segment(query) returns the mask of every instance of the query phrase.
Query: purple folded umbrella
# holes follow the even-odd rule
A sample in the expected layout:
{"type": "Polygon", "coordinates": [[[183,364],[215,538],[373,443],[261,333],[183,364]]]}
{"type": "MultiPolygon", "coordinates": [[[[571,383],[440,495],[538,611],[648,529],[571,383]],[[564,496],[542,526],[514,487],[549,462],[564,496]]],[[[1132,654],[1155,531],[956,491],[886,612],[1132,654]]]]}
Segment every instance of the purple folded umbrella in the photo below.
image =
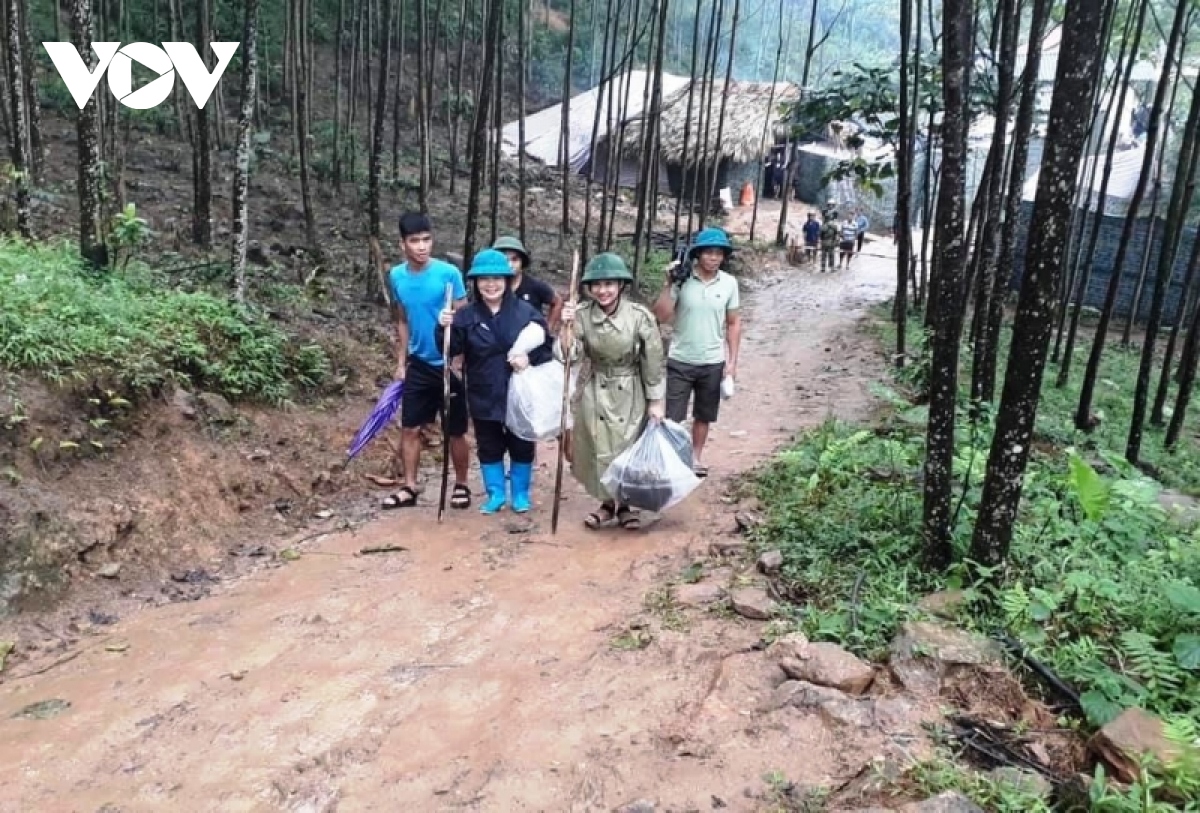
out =
{"type": "Polygon", "coordinates": [[[358,431],[347,453],[347,461],[351,460],[361,452],[371,440],[391,422],[401,402],[403,387],[403,381],[394,381],[385,390],[370,414],[358,431]]]}

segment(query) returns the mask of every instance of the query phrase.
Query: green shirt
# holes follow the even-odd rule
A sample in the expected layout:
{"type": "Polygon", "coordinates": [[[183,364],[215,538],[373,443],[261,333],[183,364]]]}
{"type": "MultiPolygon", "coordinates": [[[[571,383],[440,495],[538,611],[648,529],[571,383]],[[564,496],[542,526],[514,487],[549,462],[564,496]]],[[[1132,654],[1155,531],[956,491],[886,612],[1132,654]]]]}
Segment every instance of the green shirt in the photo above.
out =
{"type": "Polygon", "coordinates": [[[740,306],[738,279],[723,271],[719,271],[707,284],[694,273],[681,287],[671,286],[671,298],[675,303],[674,332],[668,356],[671,360],[692,365],[720,364],[726,361],[726,322],[728,313],[738,310],[740,306]]]}

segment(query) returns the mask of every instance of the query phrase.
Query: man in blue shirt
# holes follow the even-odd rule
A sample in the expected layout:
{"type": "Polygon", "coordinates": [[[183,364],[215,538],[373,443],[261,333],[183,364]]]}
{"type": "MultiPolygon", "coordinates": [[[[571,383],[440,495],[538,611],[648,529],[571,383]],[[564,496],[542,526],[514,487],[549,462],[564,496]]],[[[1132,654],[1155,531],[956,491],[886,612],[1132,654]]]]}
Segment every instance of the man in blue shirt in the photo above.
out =
{"type": "Polygon", "coordinates": [[[469,451],[466,436],[468,421],[462,378],[452,372],[450,376],[450,399],[447,413],[443,414],[443,381],[444,361],[438,341],[438,318],[445,305],[446,285],[451,285],[453,306],[456,310],[466,304],[466,291],[460,271],[449,263],[432,258],[433,239],[431,222],[425,214],[407,213],[400,218],[399,227],[405,261],[390,271],[388,284],[399,313],[397,324],[397,367],[395,378],[405,383],[401,405],[403,487],[383,502],[384,509],[410,507],[416,504],[419,486],[417,481],[422,445],[421,428],[440,415],[444,434],[448,435],[455,482],[449,501],[452,508],[465,509],[471,505],[471,492],[467,484],[469,451]]]}
{"type": "Polygon", "coordinates": [[[805,251],[805,259],[815,264],[820,243],[821,229],[821,225],[816,219],[814,212],[809,211],[803,228],[803,232],[805,251]]]}

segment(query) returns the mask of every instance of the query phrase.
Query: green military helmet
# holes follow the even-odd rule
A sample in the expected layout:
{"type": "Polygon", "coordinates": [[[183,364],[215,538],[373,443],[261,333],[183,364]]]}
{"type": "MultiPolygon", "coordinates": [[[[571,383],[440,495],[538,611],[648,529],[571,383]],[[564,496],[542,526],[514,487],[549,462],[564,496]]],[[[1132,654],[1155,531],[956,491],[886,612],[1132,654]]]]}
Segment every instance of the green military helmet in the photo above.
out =
{"type": "Polygon", "coordinates": [[[694,257],[696,253],[708,248],[718,248],[724,250],[727,256],[733,252],[733,246],[724,230],[716,227],[709,227],[700,231],[688,252],[688,257],[694,257]]]}
{"type": "Polygon", "coordinates": [[[478,252],[473,259],[466,278],[493,277],[514,277],[513,272],[506,256],[500,251],[490,248],[478,252]]]}
{"type": "Polygon", "coordinates": [[[524,246],[520,239],[512,236],[504,236],[497,239],[491,248],[498,251],[511,251],[519,254],[522,259],[523,268],[528,268],[531,262],[531,256],[528,250],[524,246]]]}
{"type": "Polygon", "coordinates": [[[595,282],[611,280],[616,281],[633,282],[633,277],[622,258],[617,254],[610,252],[605,252],[597,255],[589,261],[586,268],[581,281],[586,284],[595,282]]]}

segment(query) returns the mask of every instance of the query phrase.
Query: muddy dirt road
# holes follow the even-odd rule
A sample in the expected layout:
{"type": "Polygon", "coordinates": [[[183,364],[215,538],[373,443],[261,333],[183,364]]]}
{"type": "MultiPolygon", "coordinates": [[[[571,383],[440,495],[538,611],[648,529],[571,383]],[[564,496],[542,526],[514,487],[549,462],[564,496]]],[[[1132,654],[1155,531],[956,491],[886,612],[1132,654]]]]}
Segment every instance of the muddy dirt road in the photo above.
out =
{"type": "MultiPolygon", "coordinates": [[[[146,610],[99,631],[77,656],[38,676],[7,675],[0,687],[0,805],[2,811],[610,810],[643,798],[665,810],[758,810],[766,803],[763,775],[775,772],[796,783],[823,784],[852,773],[888,743],[881,732],[846,735],[828,727],[813,713],[790,707],[764,712],[761,705],[781,676],[756,647],[764,623],[674,606],[663,588],[716,540],[733,538],[732,508],[724,497],[729,478],[761,461],[797,429],[820,422],[830,411],[849,418],[868,404],[865,387],[881,363],[856,326],[866,306],[890,295],[893,261],[866,255],[847,274],[825,275],[785,268],[768,271],[749,292],[738,395],[726,404],[711,442],[709,479],[690,500],[639,533],[582,528],[590,502],[571,484],[558,535],[549,536],[550,469],[540,471],[535,511],[528,520],[453,512],[442,526],[435,525],[435,492],[416,510],[387,513],[357,532],[314,539],[297,560],[225,587],[207,599],[146,610]],[[14,717],[31,704],[58,700],[71,704],[55,713],[14,717]],[[401,543],[407,552],[355,557],[364,544],[401,543]]],[[[731,573],[717,569],[706,580],[729,580],[731,573]]]]}

